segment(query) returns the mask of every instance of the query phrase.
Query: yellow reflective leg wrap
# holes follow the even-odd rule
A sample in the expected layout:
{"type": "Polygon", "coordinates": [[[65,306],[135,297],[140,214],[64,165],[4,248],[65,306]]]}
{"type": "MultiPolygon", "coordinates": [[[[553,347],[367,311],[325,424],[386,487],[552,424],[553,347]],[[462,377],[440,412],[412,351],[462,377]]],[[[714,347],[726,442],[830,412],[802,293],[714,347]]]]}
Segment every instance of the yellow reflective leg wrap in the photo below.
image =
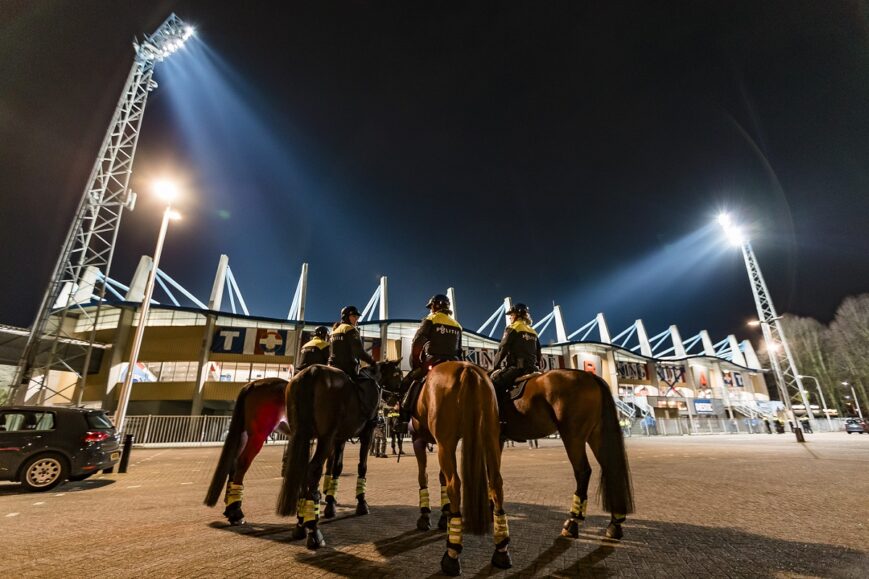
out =
{"type": "Polygon", "coordinates": [[[449,519],[448,528],[448,547],[461,553],[462,545],[462,520],[460,516],[454,516],[449,519]]]}
{"type": "Polygon", "coordinates": [[[365,494],[366,490],[366,478],[357,478],[356,492],[356,496],[365,494]]]}
{"type": "Polygon", "coordinates": [[[305,499],[301,498],[300,498],[297,503],[297,515],[299,519],[303,519],[304,518],[305,508],[305,499]]]}
{"type": "Polygon", "coordinates": [[[626,519],[626,515],[624,514],[612,513],[612,517],[614,521],[616,524],[620,524],[624,523],[626,519]]]}
{"type": "Polygon", "coordinates": [[[329,475],[325,475],[323,481],[323,494],[326,495],[330,494],[330,493],[331,486],[333,478],[329,475]]]}
{"type": "Polygon", "coordinates": [[[497,515],[497,513],[494,517],[494,540],[495,544],[500,546],[505,539],[509,538],[509,529],[506,514],[497,515]]]}
{"type": "Polygon", "coordinates": [[[419,504],[420,508],[430,509],[430,502],[428,489],[424,488],[419,490],[419,504]]]}
{"type": "Polygon", "coordinates": [[[305,500],[303,520],[306,523],[312,522],[317,520],[319,516],[319,503],[312,500],[305,500]]]}
{"type": "Polygon", "coordinates": [[[325,495],[335,497],[337,493],[338,486],[339,480],[338,478],[332,478],[331,483],[329,488],[325,490],[325,495]]]}
{"type": "Polygon", "coordinates": [[[588,502],[587,500],[581,500],[578,496],[574,494],[573,499],[572,506],[570,512],[571,517],[575,519],[584,519],[587,512],[588,502]]]}
{"type": "Polygon", "coordinates": [[[243,488],[244,488],[242,484],[236,484],[229,482],[227,486],[225,497],[225,505],[228,506],[236,502],[242,501],[243,495],[243,488]]]}
{"type": "Polygon", "coordinates": [[[441,486],[441,507],[443,507],[450,504],[450,500],[447,491],[446,487],[441,486]]]}

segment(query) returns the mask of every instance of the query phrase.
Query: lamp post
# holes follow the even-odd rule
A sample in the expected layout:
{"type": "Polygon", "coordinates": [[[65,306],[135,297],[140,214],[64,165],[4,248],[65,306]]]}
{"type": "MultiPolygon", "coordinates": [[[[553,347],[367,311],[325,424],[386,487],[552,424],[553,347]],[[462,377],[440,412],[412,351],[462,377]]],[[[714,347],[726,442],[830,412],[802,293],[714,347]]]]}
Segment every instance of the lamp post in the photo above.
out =
{"type": "Polygon", "coordinates": [[[857,411],[861,421],[864,419],[853,385],[846,381],[841,382],[841,384],[846,387],[850,387],[851,392],[857,411]]]}
{"type": "Polygon", "coordinates": [[[123,432],[125,425],[126,414],[131,392],[134,372],[137,364],[151,299],[153,294],[158,267],[170,219],[180,219],[180,215],[172,209],[171,204],[178,194],[177,186],[168,181],[158,181],[153,184],[153,190],[166,204],[153,258],[152,268],[149,273],[141,306],[139,310],[139,318],[132,344],[125,378],[120,391],[118,405],[114,418],[115,427],[119,433],[123,432]]]}
{"type": "MultiPolygon", "coordinates": [[[[808,399],[797,370],[795,361],[783,331],[781,320],[776,311],[749,239],[738,226],[733,223],[728,213],[721,213],[718,217],[718,222],[722,227],[729,242],[741,249],[754,296],[760,324],[779,391],[786,408],[792,418],[795,437],[798,442],[805,442],[802,430],[792,408],[789,388],[794,388],[799,392],[805,408],[809,409],[808,399]]],[[[810,423],[814,426],[814,416],[809,413],[810,423]]]]}
{"type": "Polygon", "coordinates": [[[822,405],[828,424],[829,431],[832,432],[832,425],[827,406],[819,383],[816,377],[807,375],[800,375],[799,378],[810,378],[815,382],[819,395],[822,405]]]}

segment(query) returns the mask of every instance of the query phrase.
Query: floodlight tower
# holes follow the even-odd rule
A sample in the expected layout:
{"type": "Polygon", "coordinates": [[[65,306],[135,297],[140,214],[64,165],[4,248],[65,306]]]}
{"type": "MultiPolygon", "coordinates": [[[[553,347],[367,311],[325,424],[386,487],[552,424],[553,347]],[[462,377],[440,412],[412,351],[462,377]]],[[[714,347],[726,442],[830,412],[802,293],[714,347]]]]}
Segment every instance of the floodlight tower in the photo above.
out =
{"type": "Polygon", "coordinates": [[[37,403],[44,403],[47,393],[59,394],[75,385],[77,394],[70,399],[79,399],[85,382],[105,290],[104,283],[97,287],[98,272],[108,278],[123,209],[133,209],[136,196],[128,187],[148,93],[158,86],[152,79],[155,65],[179,49],[195,30],[172,13],[156,31],[141,42],[134,40],[134,61],[62,248],[32,327],[16,373],[14,402],[23,402],[31,388],[38,388],[37,403]],[[73,372],[79,377],[74,384],[48,386],[48,374],[51,369],[73,372]],[[80,322],[83,330],[90,330],[87,339],[73,337],[80,322]],[[95,295],[97,299],[95,308],[87,309],[95,295]]]}
{"type": "Polygon", "coordinates": [[[791,404],[791,390],[796,391],[800,397],[814,430],[815,422],[801,378],[781,324],[781,317],[777,314],[754,252],[749,239],[738,226],[733,223],[728,213],[720,213],[718,220],[731,244],[741,248],[756,304],[759,323],[761,327],[772,367],[782,400],[793,421],[794,432],[798,442],[804,442],[803,434],[791,404]]]}

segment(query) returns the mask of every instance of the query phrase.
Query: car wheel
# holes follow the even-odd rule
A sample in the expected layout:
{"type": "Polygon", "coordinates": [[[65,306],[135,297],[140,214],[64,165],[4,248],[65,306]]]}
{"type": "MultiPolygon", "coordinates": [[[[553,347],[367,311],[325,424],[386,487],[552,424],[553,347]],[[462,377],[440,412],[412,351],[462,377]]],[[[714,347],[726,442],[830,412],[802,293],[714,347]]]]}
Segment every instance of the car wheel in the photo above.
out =
{"type": "Polygon", "coordinates": [[[21,472],[21,482],[25,489],[32,492],[43,492],[54,488],[66,480],[68,471],[67,462],[62,456],[55,454],[40,454],[28,460],[24,465],[21,472]]]}

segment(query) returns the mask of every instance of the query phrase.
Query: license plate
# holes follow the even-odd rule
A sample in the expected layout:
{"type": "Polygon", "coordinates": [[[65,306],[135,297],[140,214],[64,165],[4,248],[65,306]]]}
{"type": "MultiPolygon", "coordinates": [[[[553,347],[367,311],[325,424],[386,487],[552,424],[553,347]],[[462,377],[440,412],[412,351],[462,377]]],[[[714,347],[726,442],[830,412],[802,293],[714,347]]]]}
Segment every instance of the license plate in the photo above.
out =
{"type": "Polygon", "coordinates": [[[111,460],[118,460],[120,457],[120,452],[113,452],[110,457],[111,460]]]}

